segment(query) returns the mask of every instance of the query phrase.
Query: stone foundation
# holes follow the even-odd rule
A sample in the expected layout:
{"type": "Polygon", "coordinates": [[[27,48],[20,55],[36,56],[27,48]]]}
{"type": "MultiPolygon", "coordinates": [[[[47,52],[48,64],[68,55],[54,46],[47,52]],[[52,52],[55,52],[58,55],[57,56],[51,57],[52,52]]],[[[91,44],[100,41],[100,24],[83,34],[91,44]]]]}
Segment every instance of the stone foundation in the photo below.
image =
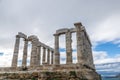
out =
{"type": "Polygon", "coordinates": [[[7,73],[9,72],[4,73],[0,73],[0,79],[3,80],[100,80],[100,76],[95,73],[97,72],[89,71],[76,71],[62,72],[63,71],[56,72],[52,72],[44,71],[46,72],[41,72],[33,71],[35,72],[31,71],[27,72],[28,71],[23,72],[25,71],[19,72],[20,71],[16,72],[13,72],[9,73],[11,72],[7,73]]]}
{"type": "Polygon", "coordinates": [[[77,64],[65,65],[67,64],[59,65],[46,65],[48,64],[40,66],[32,67],[33,68],[29,67],[24,68],[22,67],[17,67],[17,69],[12,67],[13,68],[4,68],[0,70],[1,71],[0,75],[0,79],[3,80],[5,79],[10,80],[10,79],[15,80],[101,80],[100,77],[100,75],[96,73],[97,72],[93,69],[84,65],[77,64]]]}

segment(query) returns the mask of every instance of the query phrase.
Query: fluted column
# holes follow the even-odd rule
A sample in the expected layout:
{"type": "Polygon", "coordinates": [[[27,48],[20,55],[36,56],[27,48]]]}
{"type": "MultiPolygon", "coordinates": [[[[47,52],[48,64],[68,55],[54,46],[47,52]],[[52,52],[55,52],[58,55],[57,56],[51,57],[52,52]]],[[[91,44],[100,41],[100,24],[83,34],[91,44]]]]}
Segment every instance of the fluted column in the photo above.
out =
{"type": "Polygon", "coordinates": [[[51,51],[51,64],[53,64],[53,55],[54,51],[51,51]]]}
{"type": "Polygon", "coordinates": [[[50,64],[50,50],[48,48],[47,54],[48,52],[47,57],[47,63],[50,64]]]}
{"type": "Polygon", "coordinates": [[[27,39],[24,39],[24,45],[23,56],[22,65],[23,67],[27,66],[27,53],[28,41],[27,39]]]}
{"type": "Polygon", "coordinates": [[[71,46],[72,41],[71,37],[71,33],[68,29],[68,32],[66,32],[66,59],[67,57],[66,62],[68,64],[72,64],[72,44],[71,46]]]}
{"type": "Polygon", "coordinates": [[[59,35],[58,34],[54,34],[55,38],[55,47],[54,54],[55,52],[54,56],[54,60],[55,62],[53,63],[57,65],[60,64],[60,60],[59,47],[59,35]]]}
{"type": "Polygon", "coordinates": [[[16,35],[16,38],[14,50],[12,62],[12,67],[17,67],[18,54],[19,50],[20,37],[19,35],[16,35]]]}
{"type": "Polygon", "coordinates": [[[44,65],[46,58],[46,49],[47,48],[43,47],[43,51],[42,62],[44,65]]]}
{"type": "Polygon", "coordinates": [[[95,69],[95,67],[93,59],[92,50],[91,45],[88,49],[89,53],[88,51],[89,55],[89,60],[91,68],[95,69]]]}
{"type": "Polygon", "coordinates": [[[38,66],[39,66],[41,62],[41,46],[38,46],[37,49],[37,56],[38,60],[37,58],[38,62],[37,60],[38,66]]]}
{"type": "Polygon", "coordinates": [[[30,65],[32,67],[37,66],[37,60],[38,62],[37,58],[39,56],[35,53],[37,53],[37,47],[35,43],[33,41],[32,46],[31,56],[30,65]]]}
{"type": "Polygon", "coordinates": [[[80,23],[76,23],[74,24],[76,28],[76,33],[77,47],[77,57],[78,63],[79,63],[83,64],[84,62],[84,55],[83,44],[83,40],[82,35],[83,33],[81,29],[82,28],[82,24],[80,23]]]}

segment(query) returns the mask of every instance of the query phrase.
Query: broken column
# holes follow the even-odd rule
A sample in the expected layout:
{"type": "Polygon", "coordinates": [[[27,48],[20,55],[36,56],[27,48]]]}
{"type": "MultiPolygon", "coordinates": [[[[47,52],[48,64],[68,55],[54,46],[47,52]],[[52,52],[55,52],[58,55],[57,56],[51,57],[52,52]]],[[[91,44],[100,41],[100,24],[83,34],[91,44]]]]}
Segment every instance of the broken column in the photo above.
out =
{"type": "Polygon", "coordinates": [[[66,63],[68,64],[72,64],[72,47],[71,42],[72,44],[71,33],[69,29],[66,33],[66,63]]]}
{"type": "Polygon", "coordinates": [[[60,60],[59,47],[59,35],[58,34],[54,34],[55,38],[55,44],[54,57],[54,62],[55,60],[54,64],[56,65],[60,64],[60,60]]]}
{"type": "Polygon", "coordinates": [[[20,37],[19,35],[16,35],[16,40],[14,50],[12,62],[12,67],[17,67],[18,54],[19,50],[20,37]]]}

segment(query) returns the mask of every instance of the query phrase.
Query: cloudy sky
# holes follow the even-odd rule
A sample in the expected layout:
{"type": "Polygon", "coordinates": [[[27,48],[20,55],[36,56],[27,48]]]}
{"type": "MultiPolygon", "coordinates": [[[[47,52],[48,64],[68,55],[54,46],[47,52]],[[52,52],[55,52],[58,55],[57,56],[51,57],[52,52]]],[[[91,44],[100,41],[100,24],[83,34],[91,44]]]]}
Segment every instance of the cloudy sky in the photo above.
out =
{"type": "MultiPolygon", "coordinates": [[[[28,35],[36,35],[38,36],[40,41],[52,47],[53,47],[54,39],[53,35],[57,29],[62,28],[73,28],[74,26],[73,24],[76,22],[82,22],[82,23],[85,27],[90,37],[93,47],[94,63],[97,64],[120,62],[120,21],[120,1],[118,0],[0,0],[0,59],[1,61],[0,66],[10,66],[13,53],[14,46],[15,40],[15,36],[18,32],[22,32],[28,35]]],[[[64,36],[61,36],[60,40],[64,42],[64,36]]],[[[60,47],[64,49],[64,45],[60,47]]],[[[75,38],[75,36],[73,33],[73,38],[75,38]]],[[[59,45],[65,44],[61,42],[61,44],[59,45]]]]}

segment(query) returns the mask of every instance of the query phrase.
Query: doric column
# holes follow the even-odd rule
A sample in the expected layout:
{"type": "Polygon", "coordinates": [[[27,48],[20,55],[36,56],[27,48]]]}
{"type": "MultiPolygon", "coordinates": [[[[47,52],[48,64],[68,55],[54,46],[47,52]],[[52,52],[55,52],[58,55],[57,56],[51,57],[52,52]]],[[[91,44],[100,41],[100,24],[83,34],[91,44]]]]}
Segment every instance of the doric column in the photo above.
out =
{"type": "Polygon", "coordinates": [[[91,68],[95,69],[95,67],[93,59],[92,51],[91,46],[90,46],[88,50],[89,52],[88,51],[89,56],[89,60],[91,68]]]}
{"type": "Polygon", "coordinates": [[[55,38],[55,47],[54,54],[55,52],[54,56],[54,60],[55,62],[53,63],[57,65],[60,64],[60,60],[59,47],[59,35],[58,34],[54,34],[55,38]]]}
{"type": "Polygon", "coordinates": [[[23,56],[22,65],[23,67],[27,66],[27,53],[28,41],[27,39],[24,39],[24,45],[23,56]]]}
{"type": "Polygon", "coordinates": [[[41,62],[41,46],[38,46],[37,49],[37,56],[38,60],[37,58],[38,62],[37,61],[38,65],[39,66],[41,62]]]}
{"type": "Polygon", "coordinates": [[[51,50],[47,49],[47,63],[50,64],[50,51],[51,50]]]}
{"type": "Polygon", "coordinates": [[[46,58],[46,49],[47,48],[43,47],[43,51],[42,62],[44,65],[46,58]]]}
{"type": "Polygon", "coordinates": [[[53,55],[54,51],[51,51],[51,64],[53,64],[53,55]]]}
{"type": "Polygon", "coordinates": [[[36,55],[37,51],[37,47],[35,43],[33,41],[32,46],[31,56],[30,63],[31,68],[32,67],[37,66],[38,62],[37,64],[38,59],[37,61],[38,57],[37,59],[38,55],[36,55]]]}
{"type": "Polygon", "coordinates": [[[19,35],[16,35],[16,38],[14,50],[12,62],[12,67],[17,67],[18,54],[19,50],[20,37],[19,35]]]}
{"type": "Polygon", "coordinates": [[[66,59],[67,57],[66,62],[68,64],[72,64],[72,44],[71,46],[72,41],[71,37],[71,33],[68,29],[68,32],[66,32],[66,59]]]}
{"type": "Polygon", "coordinates": [[[80,23],[76,23],[74,24],[76,28],[76,33],[77,47],[77,57],[78,63],[79,63],[83,64],[84,62],[84,55],[83,44],[83,40],[82,35],[83,33],[81,29],[82,28],[82,24],[80,23]]]}

